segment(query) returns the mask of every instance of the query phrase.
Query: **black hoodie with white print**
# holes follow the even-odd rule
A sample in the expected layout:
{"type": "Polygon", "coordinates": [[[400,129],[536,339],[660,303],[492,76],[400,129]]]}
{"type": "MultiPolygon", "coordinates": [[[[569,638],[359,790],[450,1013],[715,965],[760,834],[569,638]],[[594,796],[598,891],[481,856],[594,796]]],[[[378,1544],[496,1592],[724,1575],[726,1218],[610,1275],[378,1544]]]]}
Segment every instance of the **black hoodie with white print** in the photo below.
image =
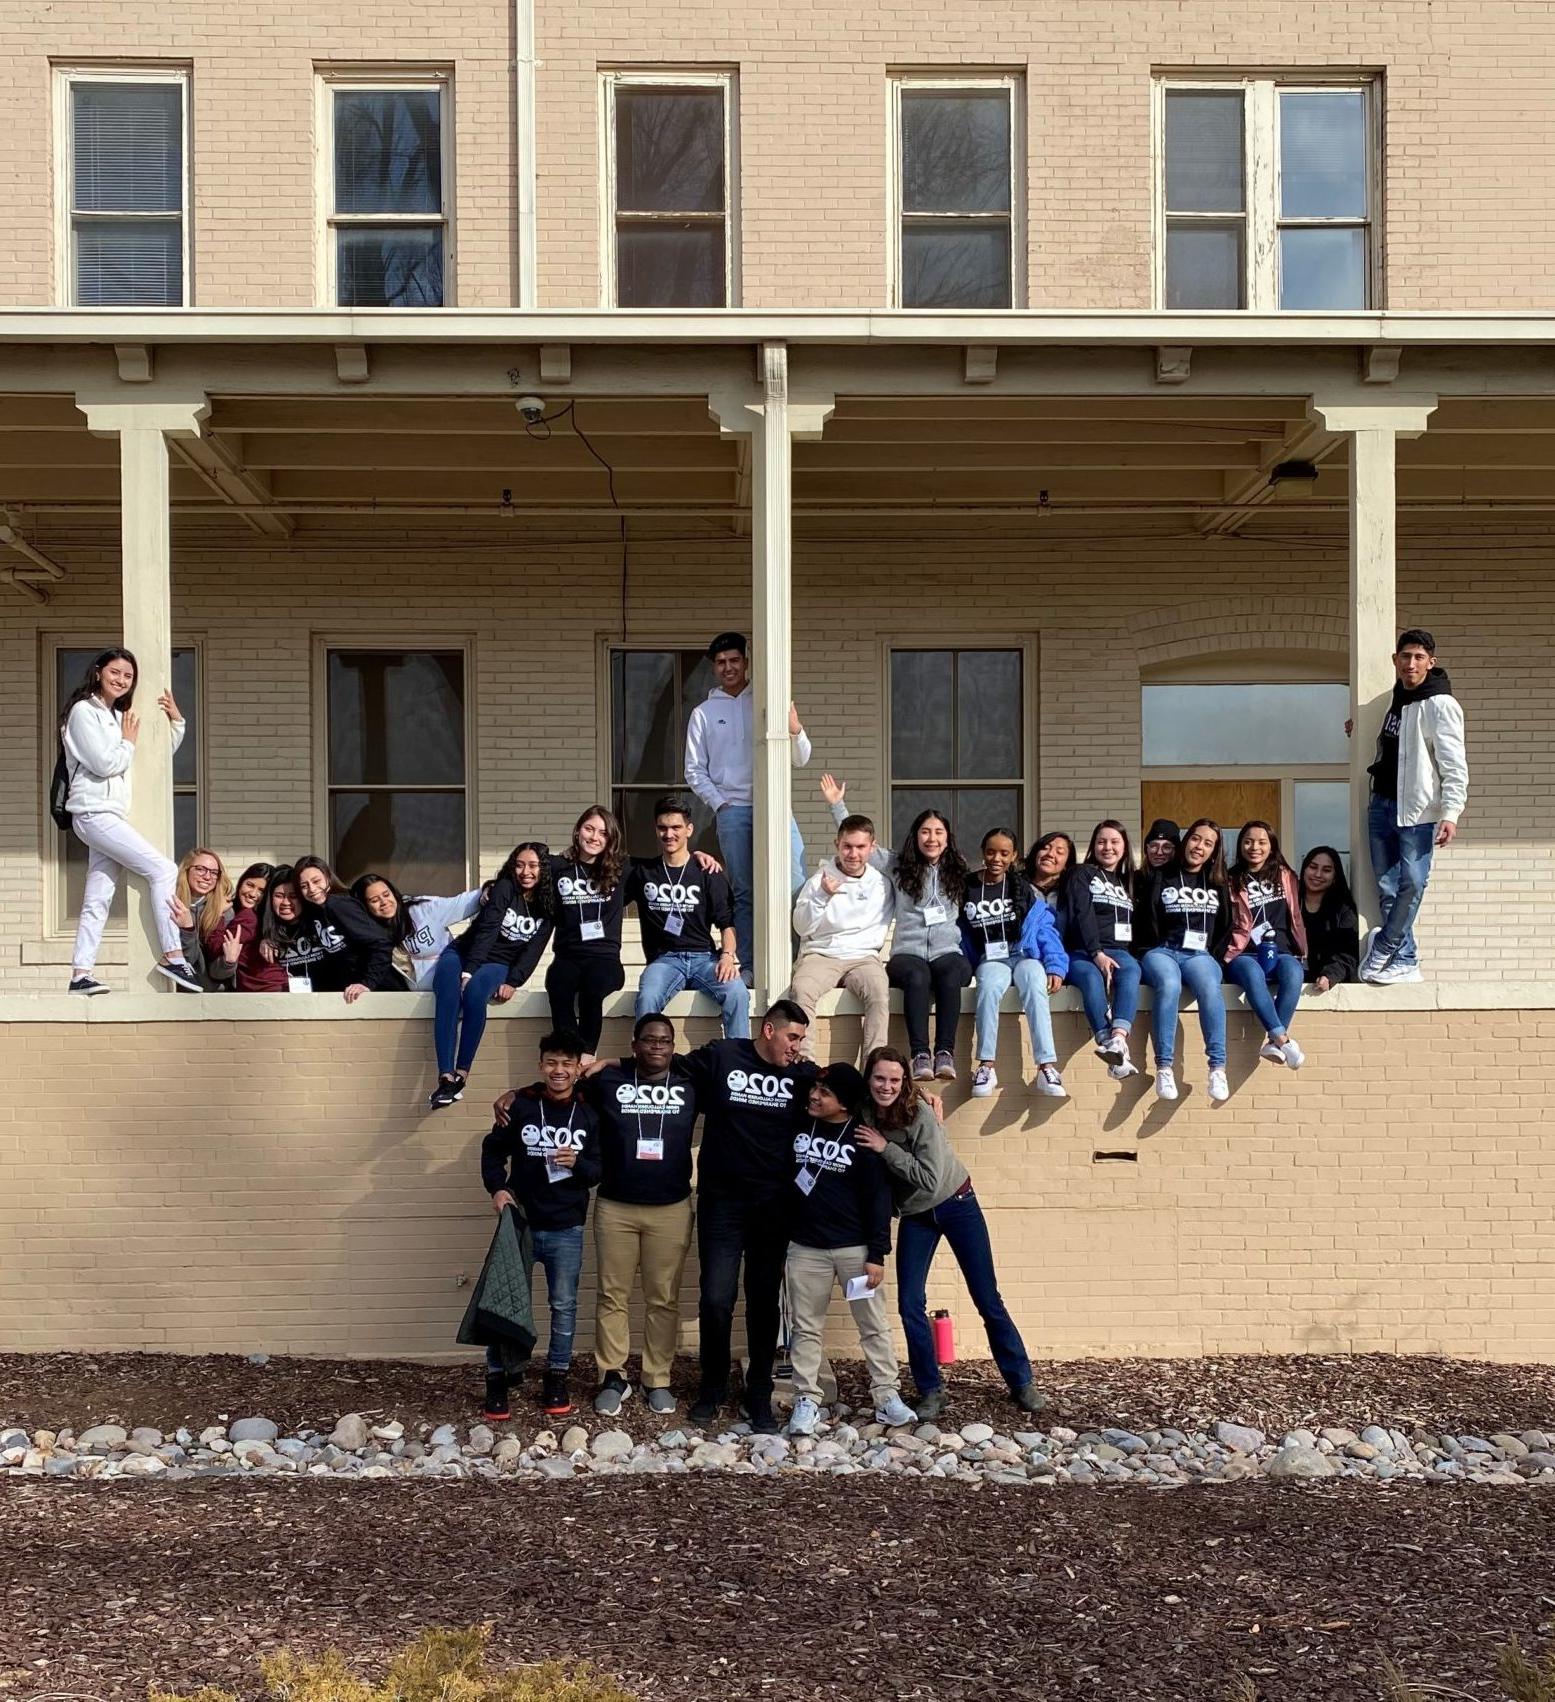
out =
{"type": "Polygon", "coordinates": [[[626,892],[626,870],[608,895],[600,893],[594,865],[583,865],[562,854],[551,858],[556,910],[554,948],[557,957],[620,957],[622,942],[622,923],[626,892]]]}
{"type": "Polygon", "coordinates": [[[790,1239],[799,1245],[826,1250],[863,1245],[869,1262],[882,1263],[890,1251],[892,1202],[889,1172],[879,1155],[857,1144],[858,1119],[852,1118],[841,1124],[804,1119],[793,1136],[794,1186],[788,1209],[790,1239]]]}
{"type": "Polygon", "coordinates": [[[521,987],[531,976],[554,930],[553,920],[534,911],[528,896],[510,876],[502,876],[492,883],[491,891],[467,931],[453,944],[466,974],[492,963],[506,963],[505,984],[521,987]]]}

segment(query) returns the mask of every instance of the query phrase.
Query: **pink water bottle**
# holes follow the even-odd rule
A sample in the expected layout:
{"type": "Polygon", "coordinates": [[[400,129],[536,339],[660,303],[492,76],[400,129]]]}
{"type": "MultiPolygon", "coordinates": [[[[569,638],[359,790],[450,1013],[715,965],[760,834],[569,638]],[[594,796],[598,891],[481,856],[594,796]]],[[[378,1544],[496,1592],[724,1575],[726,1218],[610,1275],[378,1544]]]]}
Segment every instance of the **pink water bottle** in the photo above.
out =
{"type": "Polygon", "coordinates": [[[955,1362],[955,1348],[953,1326],[951,1316],[947,1310],[939,1309],[933,1313],[933,1335],[937,1362],[941,1365],[948,1365],[955,1362]]]}

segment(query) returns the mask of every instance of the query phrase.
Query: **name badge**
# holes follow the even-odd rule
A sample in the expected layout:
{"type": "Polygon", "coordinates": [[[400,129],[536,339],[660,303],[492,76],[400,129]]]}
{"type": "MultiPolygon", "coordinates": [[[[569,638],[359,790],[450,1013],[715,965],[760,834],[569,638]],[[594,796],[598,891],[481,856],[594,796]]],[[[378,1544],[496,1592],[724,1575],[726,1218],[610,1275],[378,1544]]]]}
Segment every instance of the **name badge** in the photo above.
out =
{"type": "Polygon", "coordinates": [[[925,907],[923,913],[926,924],[930,926],[942,924],[947,921],[947,912],[945,906],[941,904],[932,904],[925,907]]]}
{"type": "Polygon", "coordinates": [[[294,994],[310,994],[312,990],[311,978],[305,973],[288,972],[288,983],[287,992],[294,994]]]}
{"type": "Polygon", "coordinates": [[[581,921],[580,934],[581,940],[585,942],[599,941],[604,939],[604,926],[601,920],[581,921]]]}
{"type": "Polygon", "coordinates": [[[1207,928],[1190,926],[1185,929],[1182,949],[1186,951],[1206,951],[1208,944],[1207,928]]]}
{"type": "Polygon", "coordinates": [[[1003,961],[1008,959],[1010,954],[1009,941],[1002,939],[988,939],[985,945],[985,958],[991,961],[1003,961]]]}
{"type": "Polygon", "coordinates": [[[560,1164],[554,1158],[546,1157],[546,1176],[548,1183],[556,1183],[567,1179],[572,1173],[570,1167],[560,1164]]]}
{"type": "Polygon", "coordinates": [[[1132,943],[1132,928],[1131,921],[1120,921],[1115,921],[1113,931],[1116,943],[1132,943]]]}
{"type": "Polygon", "coordinates": [[[655,1138],[639,1137],[636,1143],[636,1157],[639,1162],[654,1162],[663,1161],[665,1144],[663,1138],[655,1138]]]}
{"type": "Polygon", "coordinates": [[[817,1172],[808,1168],[801,1168],[797,1173],[795,1178],[796,1184],[802,1194],[808,1196],[815,1186],[818,1178],[817,1172]]]}
{"type": "Polygon", "coordinates": [[[669,936],[680,936],[683,930],[683,915],[679,912],[672,912],[667,915],[663,924],[663,931],[669,936]]]}

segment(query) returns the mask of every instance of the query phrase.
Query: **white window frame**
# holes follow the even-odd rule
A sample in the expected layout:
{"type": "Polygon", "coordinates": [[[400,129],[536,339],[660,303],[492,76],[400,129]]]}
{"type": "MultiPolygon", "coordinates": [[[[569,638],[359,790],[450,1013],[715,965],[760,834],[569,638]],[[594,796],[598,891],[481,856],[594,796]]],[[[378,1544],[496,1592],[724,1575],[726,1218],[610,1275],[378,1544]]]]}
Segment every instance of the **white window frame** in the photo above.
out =
{"type": "Polygon", "coordinates": [[[740,305],[740,217],[737,76],[733,70],[638,70],[611,69],[600,72],[599,125],[599,156],[603,170],[600,188],[600,306],[617,308],[618,261],[616,235],[619,218],[647,225],[691,219],[710,226],[721,219],[724,227],[725,309],[740,305]],[[615,96],[620,88],[648,88],[720,91],[723,97],[725,206],[721,215],[673,213],[618,213],[615,96]]]}
{"type": "Polygon", "coordinates": [[[465,758],[464,798],[465,850],[465,882],[478,880],[479,850],[477,800],[478,785],[477,710],[475,691],[477,660],[475,639],[467,634],[410,633],[369,629],[361,631],[314,633],[312,644],[312,796],[315,845],[326,848],[320,855],[332,853],[330,799],[332,790],[365,791],[455,791],[457,787],[331,785],[329,766],[329,695],[328,657],[331,651],[437,651],[462,653],[464,671],[464,711],[462,732],[465,758]]]}
{"type": "Polygon", "coordinates": [[[336,231],[342,228],[394,225],[441,229],[443,237],[443,308],[456,305],[455,187],[453,78],[450,71],[437,67],[413,71],[396,65],[375,73],[371,68],[342,69],[318,66],[315,70],[315,152],[316,288],[320,307],[339,307],[336,231]],[[373,92],[423,92],[431,88],[439,93],[441,213],[365,213],[339,214],[334,210],[335,182],[334,94],[352,89],[373,92]]]}
{"type": "MultiPolygon", "coordinates": [[[[1280,231],[1287,228],[1362,228],[1366,230],[1367,292],[1363,311],[1378,310],[1384,302],[1382,168],[1382,82],[1378,76],[1335,71],[1274,76],[1214,76],[1201,73],[1159,74],[1152,82],[1152,157],[1155,236],[1153,248],[1153,296],[1157,308],[1165,308],[1168,213],[1166,206],[1166,106],[1168,93],[1242,91],[1244,154],[1244,307],[1247,312],[1312,311],[1279,308],[1280,231]],[[1365,100],[1367,218],[1281,218],[1279,96],[1286,93],[1360,93],[1365,100]]],[[[1172,213],[1171,222],[1229,223],[1235,216],[1225,213],[1172,213]]]]}
{"type": "Polygon", "coordinates": [[[887,159],[887,298],[891,308],[902,308],[903,281],[902,248],[904,227],[918,218],[959,219],[975,224],[1010,223],[1011,309],[1026,305],[1027,277],[1025,164],[1026,160],[1024,78],[1020,73],[967,74],[903,71],[890,74],[887,159]],[[1010,103],[1010,205],[1008,214],[940,213],[929,215],[903,215],[903,163],[902,92],[922,90],[1003,90],[1010,103]]]}
{"type": "Polygon", "coordinates": [[[174,85],[181,91],[181,204],[178,215],[181,238],[182,298],[176,305],[186,309],[194,304],[191,227],[190,76],[188,66],[131,64],[93,66],[55,66],[54,77],[55,243],[56,298],[64,307],[77,307],[76,227],[78,219],[93,222],[146,220],[150,222],[166,221],[167,213],[77,213],[74,208],[74,150],[73,97],[77,85],[135,83],[174,85]]]}

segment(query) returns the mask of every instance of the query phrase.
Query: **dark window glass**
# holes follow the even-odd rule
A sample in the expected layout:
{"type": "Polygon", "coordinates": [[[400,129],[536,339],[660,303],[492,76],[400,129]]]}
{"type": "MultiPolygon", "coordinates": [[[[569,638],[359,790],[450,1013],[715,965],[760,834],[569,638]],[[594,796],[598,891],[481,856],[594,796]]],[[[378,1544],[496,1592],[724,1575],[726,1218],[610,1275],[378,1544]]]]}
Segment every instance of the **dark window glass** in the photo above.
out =
{"type": "Polygon", "coordinates": [[[1238,213],[1244,211],[1243,120],[1243,92],[1239,90],[1223,92],[1172,91],[1166,95],[1166,207],[1171,212],[1238,213]]]}
{"type": "Polygon", "coordinates": [[[352,225],[336,230],[338,305],[396,307],[434,307],[443,305],[444,287],[443,259],[444,235],[440,227],[366,227],[352,225]]]}
{"type": "Polygon", "coordinates": [[[902,298],[904,307],[1005,308],[1012,306],[1012,276],[1008,222],[976,223],[914,220],[902,228],[902,298]]]}
{"type": "Polygon", "coordinates": [[[710,662],[700,650],[670,651],[614,650],[611,659],[611,792],[612,808],[622,822],[629,852],[639,856],[653,856],[659,848],[653,832],[653,806],[659,797],[672,792],[690,801],[696,833],[693,846],[721,859],[714,816],[691,791],[684,778],[685,735],[692,709],[706,698],[714,683],[710,662]]]}
{"type": "Polygon", "coordinates": [[[181,225],[177,222],[94,220],[76,223],[76,304],[83,306],[178,306],[183,298],[181,225]]]}
{"type": "Polygon", "coordinates": [[[721,90],[655,88],[620,86],[615,91],[616,205],[624,212],[721,212],[725,206],[724,157],[724,96],[721,90]]]}
{"type": "Polygon", "coordinates": [[[333,650],[328,659],[330,785],[367,785],[462,786],[465,779],[464,738],[464,658],[462,652],[333,650]]]}
{"type": "Polygon", "coordinates": [[[723,224],[678,224],[668,221],[630,222],[619,225],[617,247],[617,305],[623,307],[724,307],[726,303],[725,234],[723,224]]]}
{"type": "Polygon", "coordinates": [[[947,813],[960,845],[970,858],[989,827],[1006,826],[1019,835],[1023,827],[1023,656],[1018,650],[899,650],[891,654],[892,845],[899,845],[916,814],[928,807],[947,813]]]}
{"type": "Polygon", "coordinates": [[[178,84],[138,82],[120,83],[79,82],[72,85],[73,210],[80,212],[179,212],[182,208],[182,89],[178,84]]]}
{"type": "Polygon", "coordinates": [[[378,213],[440,213],[442,209],[442,175],[439,90],[408,91],[338,90],[334,104],[335,212],[345,214],[378,213]]]}
{"type": "Polygon", "coordinates": [[[340,790],[330,794],[331,864],[347,883],[366,871],[388,872],[408,897],[418,894],[450,895],[465,889],[467,866],[464,791],[434,792],[340,790]]]}
{"type": "Polygon", "coordinates": [[[894,776],[905,779],[952,776],[954,769],[954,652],[909,649],[893,651],[891,659],[892,764],[894,776]]]}
{"type": "Polygon", "coordinates": [[[1198,221],[1170,225],[1166,237],[1166,307],[1176,309],[1238,309],[1244,305],[1243,226],[1239,223],[1226,225],[1198,221]]]}
{"type": "Polygon", "coordinates": [[[1011,201],[1011,103],[1006,91],[960,89],[903,89],[901,96],[902,156],[902,210],[908,213],[974,213],[1009,212],[1011,201]]]}

